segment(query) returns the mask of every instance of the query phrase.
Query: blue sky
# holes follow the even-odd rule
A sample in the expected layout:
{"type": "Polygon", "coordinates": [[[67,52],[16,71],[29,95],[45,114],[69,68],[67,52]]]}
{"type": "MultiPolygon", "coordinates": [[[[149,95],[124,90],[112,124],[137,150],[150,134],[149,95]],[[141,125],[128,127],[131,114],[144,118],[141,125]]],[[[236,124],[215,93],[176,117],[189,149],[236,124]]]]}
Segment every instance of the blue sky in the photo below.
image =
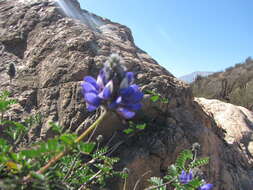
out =
{"type": "Polygon", "coordinates": [[[83,8],[98,15],[127,26],[132,30],[136,45],[148,53],[163,66],[173,74],[178,77],[196,71],[220,71],[235,64],[243,61],[249,56],[253,56],[253,0],[123,0],[79,0],[83,8]]]}

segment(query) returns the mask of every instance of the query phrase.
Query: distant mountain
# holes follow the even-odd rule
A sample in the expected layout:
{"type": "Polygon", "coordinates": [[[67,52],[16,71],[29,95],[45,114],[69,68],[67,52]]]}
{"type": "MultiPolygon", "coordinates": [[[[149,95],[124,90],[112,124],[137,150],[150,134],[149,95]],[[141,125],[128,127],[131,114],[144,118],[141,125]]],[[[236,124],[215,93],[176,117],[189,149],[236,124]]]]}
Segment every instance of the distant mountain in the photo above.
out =
{"type": "Polygon", "coordinates": [[[196,71],[198,72],[194,72],[190,74],[182,76],[183,77],[180,77],[178,78],[187,83],[191,83],[195,81],[196,77],[199,75],[204,77],[210,75],[214,73],[215,72],[206,72],[196,71]]]}

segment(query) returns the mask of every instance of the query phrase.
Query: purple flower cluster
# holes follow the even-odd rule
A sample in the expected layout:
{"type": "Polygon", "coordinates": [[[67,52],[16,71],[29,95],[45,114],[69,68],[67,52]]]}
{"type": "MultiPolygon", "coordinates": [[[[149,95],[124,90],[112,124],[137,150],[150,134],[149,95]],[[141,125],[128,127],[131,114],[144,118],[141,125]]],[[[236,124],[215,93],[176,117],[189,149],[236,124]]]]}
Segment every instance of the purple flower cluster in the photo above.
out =
{"type": "Polygon", "coordinates": [[[135,116],[135,112],[141,109],[141,101],[143,97],[143,93],[142,93],[137,85],[133,84],[134,80],[134,74],[131,72],[126,72],[126,70],[122,63],[122,59],[117,55],[112,55],[109,59],[104,65],[104,67],[100,70],[99,74],[96,79],[90,76],[84,77],[84,81],[82,84],[82,92],[84,96],[86,103],[88,111],[93,111],[97,109],[100,105],[104,105],[108,108],[115,111],[124,118],[129,119],[135,116]]]}
{"type": "MultiPolygon", "coordinates": [[[[187,172],[183,170],[180,176],[179,177],[180,182],[183,184],[187,184],[193,179],[193,175],[191,170],[188,174],[187,172]]],[[[199,190],[211,190],[213,188],[213,184],[205,184],[201,186],[200,185],[199,190]]]]}
{"type": "Polygon", "coordinates": [[[180,182],[183,184],[187,184],[193,179],[193,175],[191,170],[189,173],[188,173],[183,170],[180,176],[179,177],[180,182]]]}

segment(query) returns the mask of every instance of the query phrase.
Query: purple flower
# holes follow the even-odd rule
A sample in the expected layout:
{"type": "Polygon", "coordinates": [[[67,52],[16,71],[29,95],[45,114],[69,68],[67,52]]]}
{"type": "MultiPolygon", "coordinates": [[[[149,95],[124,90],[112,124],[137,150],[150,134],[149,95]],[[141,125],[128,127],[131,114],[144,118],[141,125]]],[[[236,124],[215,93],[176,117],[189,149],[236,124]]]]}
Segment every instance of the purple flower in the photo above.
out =
{"type": "Polygon", "coordinates": [[[109,82],[105,79],[103,72],[100,72],[96,81],[93,77],[89,76],[84,77],[84,81],[82,84],[82,91],[86,104],[88,111],[93,111],[97,109],[100,105],[101,104],[101,100],[108,100],[112,94],[113,88],[113,83],[111,79],[109,82]]]}
{"type": "MultiPolygon", "coordinates": [[[[180,182],[183,184],[187,184],[193,179],[193,175],[191,170],[189,173],[188,173],[183,170],[180,176],[179,177],[180,182]]],[[[213,184],[205,184],[201,186],[200,185],[199,190],[211,190],[213,188],[213,184]]]]}
{"type": "Polygon", "coordinates": [[[182,171],[182,172],[180,176],[179,177],[180,182],[183,184],[187,184],[193,179],[193,175],[191,170],[189,173],[188,173],[183,170],[182,171]]]}
{"type": "Polygon", "coordinates": [[[137,85],[133,84],[134,80],[134,74],[131,72],[126,72],[126,70],[122,63],[122,59],[116,55],[112,55],[101,70],[96,81],[93,77],[89,76],[84,78],[84,82],[82,84],[82,90],[87,107],[88,111],[93,111],[97,109],[101,105],[106,105],[109,109],[114,110],[120,115],[125,118],[129,119],[135,116],[135,112],[141,109],[141,101],[143,97],[143,93],[142,93],[137,85]]]}
{"type": "Polygon", "coordinates": [[[211,190],[213,188],[213,184],[206,184],[202,185],[199,189],[200,190],[211,190]]]}

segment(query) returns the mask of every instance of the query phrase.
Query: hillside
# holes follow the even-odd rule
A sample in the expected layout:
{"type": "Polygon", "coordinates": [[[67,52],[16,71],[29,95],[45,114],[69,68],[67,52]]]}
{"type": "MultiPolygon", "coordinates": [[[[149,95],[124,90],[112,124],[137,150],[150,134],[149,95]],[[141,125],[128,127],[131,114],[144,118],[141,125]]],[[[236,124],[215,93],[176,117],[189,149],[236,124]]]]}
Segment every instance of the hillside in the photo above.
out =
{"type": "Polygon", "coordinates": [[[203,77],[207,76],[211,74],[213,74],[213,72],[205,72],[201,71],[197,71],[192,73],[179,77],[179,79],[187,83],[191,83],[195,81],[198,75],[199,76],[203,76],[203,77]]]}
{"type": "Polygon", "coordinates": [[[223,72],[218,72],[208,76],[209,77],[198,77],[195,82],[191,84],[193,91],[194,96],[198,97],[213,98],[228,102],[237,105],[243,106],[252,110],[253,108],[253,62],[252,58],[248,57],[243,63],[237,64],[233,67],[229,67],[223,72]]]}

